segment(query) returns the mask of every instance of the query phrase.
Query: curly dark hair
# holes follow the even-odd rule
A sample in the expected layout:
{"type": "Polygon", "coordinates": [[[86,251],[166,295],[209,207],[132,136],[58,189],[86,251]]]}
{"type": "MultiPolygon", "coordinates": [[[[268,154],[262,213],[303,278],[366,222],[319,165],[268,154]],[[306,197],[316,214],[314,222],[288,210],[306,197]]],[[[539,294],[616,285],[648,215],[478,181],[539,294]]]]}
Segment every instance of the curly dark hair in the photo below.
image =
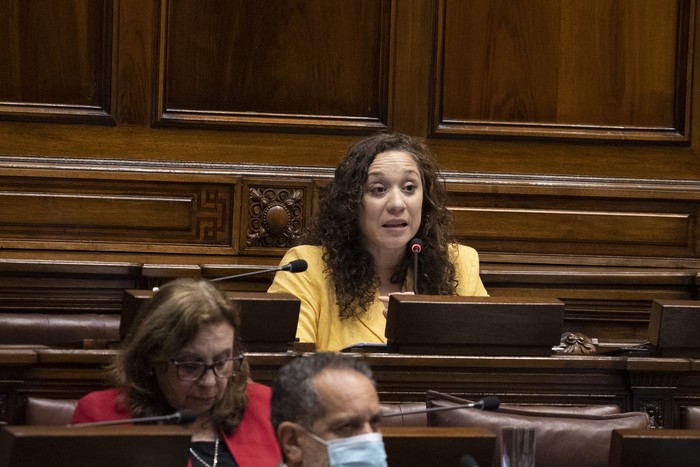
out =
{"type": "MultiPolygon", "coordinates": [[[[339,314],[342,319],[357,318],[363,315],[374,301],[378,282],[373,258],[359,240],[361,236],[358,221],[364,184],[367,179],[368,169],[378,154],[388,151],[401,151],[412,155],[419,169],[423,185],[422,220],[416,236],[422,240],[424,247],[419,259],[418,293],[436,295],[452,295],[456,293],[455,267],[449,259],[448,248],[450,241],[451,219],[446,206],[447,194],[436,160],[425,144],[414,138],[400,133],[382,132],[359,141],[351,146],[335,170],[335,175],[330,184],[321,191],[318,214],[301,238],[301,243],[323,246],[323,258],[327,272],[334,282],[339,314]]],[[[412,262],[412,255],[407,254],[392,275],[391,283],[402,283],[412,262]]]]}
{"type": "MultiPolygon", "coordinates": [[[[133,324],[131,333],[122,341],[121,350],[110,366],[110,375],[114,383],[123,390],[121,402],[130,409],[134,417],[146,417],[167,415],[174,410],[167,401],[157,381],[156,372],[164,370],[169,363],[169,358],[193,340],[203,325],[227,322],[234,328],[233,355],[243,355],[244,349],[240,336],[239,303],[229,301],[221,289],[206,280],[185,278],[173,280],[162,286],[158,292],[142,306],[133,324]]],[[[214,405],[208,416],[215,426],[221,426],[225,433],[231,434],[241,421],[248,402],[246,387],[251,372],[245,358],[240,369],[229,379],[223,398],[214,405]]]]}

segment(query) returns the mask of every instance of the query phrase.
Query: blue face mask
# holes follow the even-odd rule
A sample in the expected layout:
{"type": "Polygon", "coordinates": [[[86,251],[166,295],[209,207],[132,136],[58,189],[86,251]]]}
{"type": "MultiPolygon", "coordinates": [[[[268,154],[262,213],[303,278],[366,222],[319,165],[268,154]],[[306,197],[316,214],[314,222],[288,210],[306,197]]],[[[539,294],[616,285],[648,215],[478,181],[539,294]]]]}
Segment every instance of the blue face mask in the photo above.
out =
{"type": "Polygon", "coordinates": [[[387,467],[387,458],[381,433],[376,432],[363,434],[345,438],[340,438],[328,440],[324,440],[310,432],[303,430],[313,439],[327,446],[330,467],[387,467]]]}

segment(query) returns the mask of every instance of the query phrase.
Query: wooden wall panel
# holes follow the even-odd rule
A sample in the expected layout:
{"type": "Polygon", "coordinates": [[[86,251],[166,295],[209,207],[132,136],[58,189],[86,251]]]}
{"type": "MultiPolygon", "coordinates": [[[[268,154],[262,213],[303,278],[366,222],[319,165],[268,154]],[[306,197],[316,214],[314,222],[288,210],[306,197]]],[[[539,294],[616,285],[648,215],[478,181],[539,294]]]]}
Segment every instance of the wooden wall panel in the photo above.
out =
{"type": "Polygon", "coordinates": [[[349,2],[341,0],[273,1],[229,1],[211,0],[205,9],[198,0],[167,0],[162,9],[161,87],[158,92],[161,105],[158,118],[160,122],[196,122],[200,124],[234,124],[274,126],[356,127],[377,128],[386,124],[390,18],[388,1],[360,0],[349,2]]]}
{"type": "Polygon", "coordinates": [[[659,202],[645,210],[637,210],[641,207],[623,200],[603,200],[588,203],[558,198],[521,197],[498,197],[494,200],[460,198],[459,206],[452,208],[456,233],[459,237],[483,251],[552,254],[635,256],[642,255],[652,257],[697,257],[697,233],[698,205],[659,202]]]}
{"type": "MultiPolygon", "coordinates": [[[[0,236],[9,247],[28,249],[40,247],[65,249],[75,245],[88,250],[268,256],[279,256],[290,246],[310,219],[318,191],[332,175],[331,168],[308,171],[270,173],[266,165],[157,163],[102,166],[98,161],[62,160],[59,168],[49,161],[41,165],[18,160],[0,165],[0,173],[12,169],[12,173],[0,179],[0,236]]],[[[658,182],[641,186],[624,183],[601,185],[592,181],[551,178],[544,186],[540,178],[522,179],[509,186],[502,177],[470,179],[458,174],[445,173],[456,237],[486,255],[521,255],[529,263],[533,256],[559,257],[561,262],[570,263],[573,257],[607,258],[608,266],[637,265],[639,257],[653,265],[692,264],[700,260],[699,236],[700,186],[696,183],[676,184],[658,182]]]]}
{"type": "Polygon", "coordinates": [[[159,0],[119,0],[118,4],[116,26],[116,36],[113,44],[115,59],[115,68],[113,72],[113,105],[115,117],[120,124],[137,125],[150,125],[154,118],[154,104],[153,91],[155,79],[155,65],[157,53],[157,21],[159,0]]]}
{"type": "Polygon", "coordinates": [[[516,180],[508,177],[461,177],[448,187],[451,197],[449,207],[453,214],[456,234],[463,241],[485,253],[557,255],[572,257],[610,257],[610,265],[625,263],[623,258],[644,258],[650,266],[664,259],[700,259],[700,185],[695,182],[660,182],[638,184],[621,181],[614,182],[583,178],[548,177],[546,184],[541,177],[520,177],[516,180]],[[612,261],[613,256],[623,263],[612,261]]]}
{"type": "Polygon", "coordinates": [[[111,113],[111,52],[113,4],[111,0],[0,0],[0,70],[0,118],[18,118],[57,121],[83,121],[95,123],[114,123],[111,113]]]}
{"type": "Polygon", "coordinates": [[[141,286],[141,264],[130,262],[119,262],[77,261],[50,260],[32,260],[23,262],[11,261],[0,261],[0,268],[3,276],[0,282],[0,311],[11,313],[79,313],[118,314],[121,309],[124,290],[141,286]]]}
{"type": "Polygon", "coordinates": [[[561,1],[515,2],[504,0],[443,0],[441,8],[436,70],[434,131],[439,134],[476,135],[529,135],[555,137],[656,140],[670,142],[685,142],[689,141],[686,114],[690,106],[689,74],[692,63],[693,17],[695,2],[685,0],[561,1]]]}
{"type": "MultiPolygon", "coordinates": [[[[133,283],[147,288],[180,275],[225,276],[276,264],[298,231],[309,219],[319,190],[332,176],[332,169],[353,139],[385,127],[427,139],[446,174],[458,237],[481,252],[484,282],[494,295],[541,294],[566,301],[566,325],[607,337],[643,338],[651,298],[698,298],[700,178],[700,107],[692,99],[700,94],[700,36],[696,32],[700,11],[697,0],[296,0],[61,0],[0,0],[0,97],[0,261],[0,308],[41,309],[54,302],[60,311],[115,309],[117,289],[133,283]],[[129,272],[103,276],[103,266],[124,263],[129,272]],[[218,189],[216,208],[196,203],[218,189]],[[91,289],[95,276],[107,282],[91,289]]],[[[226,286],[265,291],[268,276],[226,286]]]]}
{"type": "Polygon", "coordinates": [[[199,252],[203,254],[236,253],[232,240],[235,183],[221,184],[201,182],[166,182],[88,179],[70,180],[50,178],[27,178],[19,180],[11,177],[0,179],[0,240],[5,247],[33,248],[40,247],[62,249],[145,252],[152,251],[175,252],[199,252]]]}

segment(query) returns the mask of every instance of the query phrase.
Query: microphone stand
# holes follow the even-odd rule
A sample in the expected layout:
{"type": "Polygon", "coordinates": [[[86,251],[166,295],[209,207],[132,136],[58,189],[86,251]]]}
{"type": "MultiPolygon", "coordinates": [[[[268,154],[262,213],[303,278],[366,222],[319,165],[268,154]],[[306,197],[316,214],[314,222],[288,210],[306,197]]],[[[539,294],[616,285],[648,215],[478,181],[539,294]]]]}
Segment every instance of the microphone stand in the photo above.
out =
{"type": "Polygon", "coordinates": [[[279,267],[275,267],[267,269],[269,268],[239,274],[235,275],[227,276],[211,279],[210,282],[213,282],[233,279],[237,279],[255,275],[262,274],[270,272],[276,272],[282,269],[279,267]]]}
{"type": "Polygon", "coordinates": [[[414,249],[413,254],[414,263],[413,267],[414,275],[414,279],[413,290],[415,294],[418,294],[418,249],[414,249]]]}
{"type": "Polygon", "coordinates": [[[494,396],[490,396],[478,401],[465,404],[461,404],[441,407],[436,407],[399,412],[384,414],[382,414],[382,418],[394,417],[407,415],[418,414],[442,411],[446,411],[467,408],[479,409],[487,411],[496,410],[500,405],[500,400],[494,396]]]}
{"type": "Polygon", "coordinates": [[[413,271],[414,275],[413,280],[413,290],[414,294],[418,294],[418,255],[422,250],[423,242],[417,237],[410,241],[410,248],[413,254],[413,271]]]}
{"type": "Polygon", "coordinates": [[[159,422],[181,424],[188,424],[194,421],[196,417],[194,413],[188,410],[182,409],[168,415],[134,418],[118,420],[112,420],[71,424],[66,426],[76,428],[89,427],[108,426],[126,424],[137,424],[159,422]]]}
{"type": "Polygon", "coordinates": [[[260,274],[269,273],[269,272],[286,271],[293,273],[302,272],[306,270],[308,266],[307,262],[301,258],[290,262],[284,265],[275,267],[267,268],[245,273],[211,279],[210,282],[222,281],[224,280],[237,279],[260,274]]]}

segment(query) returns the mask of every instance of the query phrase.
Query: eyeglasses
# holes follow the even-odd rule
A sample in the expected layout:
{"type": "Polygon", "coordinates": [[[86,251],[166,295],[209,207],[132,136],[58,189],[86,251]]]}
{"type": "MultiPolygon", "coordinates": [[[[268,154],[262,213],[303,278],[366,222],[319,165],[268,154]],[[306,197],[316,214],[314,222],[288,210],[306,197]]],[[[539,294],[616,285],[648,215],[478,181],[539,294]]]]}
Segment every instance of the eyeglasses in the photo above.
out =
{"type": "Polygon", "coordinates": [[[190,382],[199,380],[207,371],[211,369],[217,378],[229,378],[235,373],[239,371],[244,359],[244,355],[240,355],[217,361],[211,364],[207,364],[202,362],[180,362],[173,359],[169,359],[176,369],[177,378],[182,381],[186,381],[190,382]]]}

